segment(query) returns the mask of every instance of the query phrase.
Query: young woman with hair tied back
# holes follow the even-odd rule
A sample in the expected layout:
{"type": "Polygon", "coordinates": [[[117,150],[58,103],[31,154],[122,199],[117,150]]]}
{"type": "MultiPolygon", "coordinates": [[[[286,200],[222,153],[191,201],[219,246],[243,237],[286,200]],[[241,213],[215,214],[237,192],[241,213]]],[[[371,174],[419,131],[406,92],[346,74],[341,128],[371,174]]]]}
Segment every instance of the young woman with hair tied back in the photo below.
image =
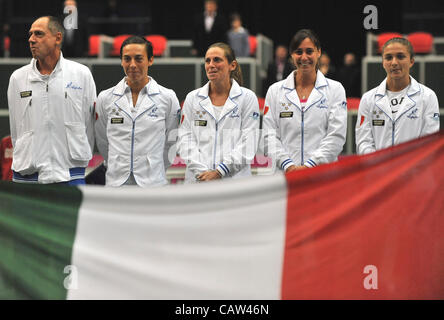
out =
{"type": "Polygon", "coordinates": [[[240,67],[230,46],[224,43],[215,43],[208,48],[205,55],[205,69],[208,80],[207,84],[189,93],[184,102],[178,137],[178,148],[180,156],[186,163],[185,183],[207,181],[229,177],[239,177],[251,175],[250,164],[253,160],[258,146],[259,112],[259,107],[256,95],[249,89],[242,87],[242,75],[240,67]]]}
{"type": "Polygon", "coordinates": [[[319,61],[321,54],[321,47],[318,38],[311,30],[303,29],[295,34],[291,41],[289,50],[296,69],[285,79],[270,86],[266,95],[264,113],[264,128],[263,132],[264,152],[272,158],[274,169],[278,167],[286,172],[315,166],[335,161],[342,150],[346,139],[347,117],[347,108],[345,90],[339,82],[326,78],[319,70],[319,61]]]}
{"type": "Polygon", "coordinates": [[[357,154],[366,154],[426,135],[439,131],[440,125],[438,100],[434,91],[416,81],[410,74],[410,69],[414,63],[414,52],[411,44],[406,38],[392,38],[385,43],[382,50],[382,63],[387,75],[386,79],[377,87],[365,93],[362,97],[359,107],[356,128],[357,154]]]}

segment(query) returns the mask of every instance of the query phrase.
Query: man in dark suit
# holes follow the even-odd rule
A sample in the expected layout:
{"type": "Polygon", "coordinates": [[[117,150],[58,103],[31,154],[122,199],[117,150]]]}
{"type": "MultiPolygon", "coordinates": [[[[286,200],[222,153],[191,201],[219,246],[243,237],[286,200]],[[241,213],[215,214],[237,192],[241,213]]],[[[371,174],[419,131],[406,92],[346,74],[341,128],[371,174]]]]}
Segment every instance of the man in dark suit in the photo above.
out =
{"type": "Polygon", "coordinates": [[[227,42],[227,38],[226,34],[229,28],[226,18],[217,11],[218,8],[216,0],[205,0],[205,10],[203,14],[201,13],[195,17],[194,21],[193,44],[192,54],[198,56],[204,56],[209,46],[214,43],[219,42],[227,42]]]}
{"type": "Polygon", "coordinates": [[[263,83],[263,95],[264,97],[269,87],[274,83],[280,81],[284,79],[294,70],[294,66],[288,56],[288,49],[283,45],[278,45],[275,50],[275,58],[268,66],[267,72],[267,76],[263,83]]]}
{"type": "Polygon", "coordinates": [[[343,67],[339,69],[337,76],[337,80],[341,82],[345,89],[347,97],[356,97],[361,98],[361,69],[356,60],[356,55],[350,52],[345,54],[344,59],[344,63],[343,67]]]}

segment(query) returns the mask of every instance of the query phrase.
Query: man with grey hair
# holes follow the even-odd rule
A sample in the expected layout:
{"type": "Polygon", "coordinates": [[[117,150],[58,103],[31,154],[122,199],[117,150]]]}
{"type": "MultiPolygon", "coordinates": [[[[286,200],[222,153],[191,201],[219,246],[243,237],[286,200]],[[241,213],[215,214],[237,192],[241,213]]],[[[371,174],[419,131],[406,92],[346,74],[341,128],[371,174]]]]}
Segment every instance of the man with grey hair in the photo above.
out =
{"type": "Polygon", "coordinates": [[[64,33],[63,26],[57,18],[49,16],[36,19],[29,30],[29,44],[33,58],[30,63],[15,71],[10,78],[8,90],[8,101],[11,133],[13,148],[13,182],[49,184],[47,183],[84,184],[85,170],[91,158],[94,145],[93,114],[96,97],[96,88],[91,72],[86,66],[63,58],[61,47],[64,33]]]}

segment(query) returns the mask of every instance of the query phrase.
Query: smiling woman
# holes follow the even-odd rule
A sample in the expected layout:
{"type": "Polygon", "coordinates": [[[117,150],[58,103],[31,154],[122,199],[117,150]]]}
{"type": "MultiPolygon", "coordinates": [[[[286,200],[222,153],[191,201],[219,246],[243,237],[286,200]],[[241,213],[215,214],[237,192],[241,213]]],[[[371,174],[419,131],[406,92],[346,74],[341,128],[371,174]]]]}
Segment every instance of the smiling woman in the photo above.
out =
{"type": "Polygon", "coordinates": [[[259,105],[255,94],[249,89],[242,87],[242,74],[231,47],[224,43],[215,43],[208,48],[205,55],[205,69],[209,82],[203,87],[190,92],[185,99],[182,114],[182,123],[179,130],[179,139],[178,144],[180,156],[184,159],[187,165],[185,176],[185,183],[215,180],[227,177],[239,177],[251,175],[250,164],[253,160],[258,145],[259,113],[259,105]]]}
{"type": "Polygon", "coordinates": [[[180,110],[179,102],[174,91],[163,87],[147,74],[154,61],[152,44],[144,38],[133,36],[125,40],[120,48],[121,64],[126,77],[115,86],[100,93],[97,101],[95,130],[98,149],[107,163],[106,186],[138,185],[143,187],[163,185],[167,184],[166,175],[166,170],[173,160],[170,155],[175,155],[175,149],[170,150],[176,139],[174,132],[177,127],[180,110]]]}

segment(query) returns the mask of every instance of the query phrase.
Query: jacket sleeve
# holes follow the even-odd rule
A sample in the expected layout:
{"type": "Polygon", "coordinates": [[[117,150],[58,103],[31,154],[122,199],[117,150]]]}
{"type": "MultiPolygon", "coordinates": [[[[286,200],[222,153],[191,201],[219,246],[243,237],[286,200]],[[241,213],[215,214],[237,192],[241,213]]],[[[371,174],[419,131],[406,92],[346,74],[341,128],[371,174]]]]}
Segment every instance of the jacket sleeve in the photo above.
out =
{"type": "Polygon", "coordinates": [[[85,113],[85,120],[86,132],[88,139],[89,144],[91,148],[91,153],[94,154],[94,121],[95,111],[94,111],[97,98],[96,87],[91,73],[89,69],[86,69],[85,82],[84,86],[85,90],[83,100],[83,109],[85,113]]]}
{"type": "Polygon", "coordinates": [[[279,112],[278,104],[279,100],[277,92],[273,92],[278,88],[271,86],[267,92],[265,102],[263,122],[263,143],[262,143],[264,150],[264,155],[268,156],[272,158],[273,164],[285,171],[289,167],[295,164],[290,157],[289,153],[283,145],[281,139],[278,116],[279,112]]]}
{"type": "Polygon", "coordinates": [[[105,166],[107,166],[108,154],[108,140],[107,135],[108,115],[106,112],[106,101],[105,92],[101,92],[98,97],[95,109],[95,124],[94,128],[96,141],[99,152],[105,160],[105,166]]]}
{"type": "Polygon", "coordinates": [[[178,123],[179,125],[180,113],[181,111],[178,99],[175,93],[171,89],[170,102],[169,107],[166,116],[165,125],[166,129],[165,136],[164,161],[165,169],[169,167],[173,162],[176,155],[177,147],[176,143],[177,141],[178,123]]]}
{"type": "Polygon", "coordinates": [[[17,90],[15,86],[15,80],[14,75],[11,75],[7,92],[8,103],[9,113],[10,133],[11,135],[12,145],[15,146],[15,142],[17,138],[16,116],[16,100],[17,100],[15,96],[17,90]]]}
{"type": "Polygon", "coordinates": [[[440,127],[439,102],[435,93],[436,92],[430,91],[425,99],[425,112],[423,116],[420,136],[427,135],[439,131],[440,127]]]}
{"type": "Polygon", "coordinates": [[[257,98],[253,92],[249,91],[245,91],[246,96],[242,103],[239,107],[241,112],[241,131],[239,140],[235,142],[235,146],[231,152],[227,152],[224,149],[223,160],[216,168],[222,176],[233,175],[242,170],[247,165],[251,164],[255,156],[258,147],[259,139],[259,106],[257,98]]]}
{"type": "Polygon", "coordinates": [[[308,160],[303,164],[308,167],[313,167],[317,165],[334,161],[341,152],[345,143],[347,128],[347,106],[345,90],[340,83],[336,89],[331,91],[331,105],[329,109],[327,129],[326,135],[320,142],[319,146],[308,160]]]}
{"type": "Polygon", "coordinates": [[[187,168],[189,171],[193,172],[193,175],[209,170],[209,168],[203,163],[200,160],[201,157],[198,144],[193,128],[192,100],[193,99],[189,94],[185,100],[182,110],[181,123],[179,128],[178,135],[178,152],[181,158],[186,162],[187,168]]]}
{"type": "Polygon", "coordinates": [[[359,106],[357,120],[355,128],[356,142],[356,150],[357,154],[365,154],[377,151],[376,150],[376,147],[371,125],[371,107],[372,95],[364,95],[361,100],[359,106]]]}

